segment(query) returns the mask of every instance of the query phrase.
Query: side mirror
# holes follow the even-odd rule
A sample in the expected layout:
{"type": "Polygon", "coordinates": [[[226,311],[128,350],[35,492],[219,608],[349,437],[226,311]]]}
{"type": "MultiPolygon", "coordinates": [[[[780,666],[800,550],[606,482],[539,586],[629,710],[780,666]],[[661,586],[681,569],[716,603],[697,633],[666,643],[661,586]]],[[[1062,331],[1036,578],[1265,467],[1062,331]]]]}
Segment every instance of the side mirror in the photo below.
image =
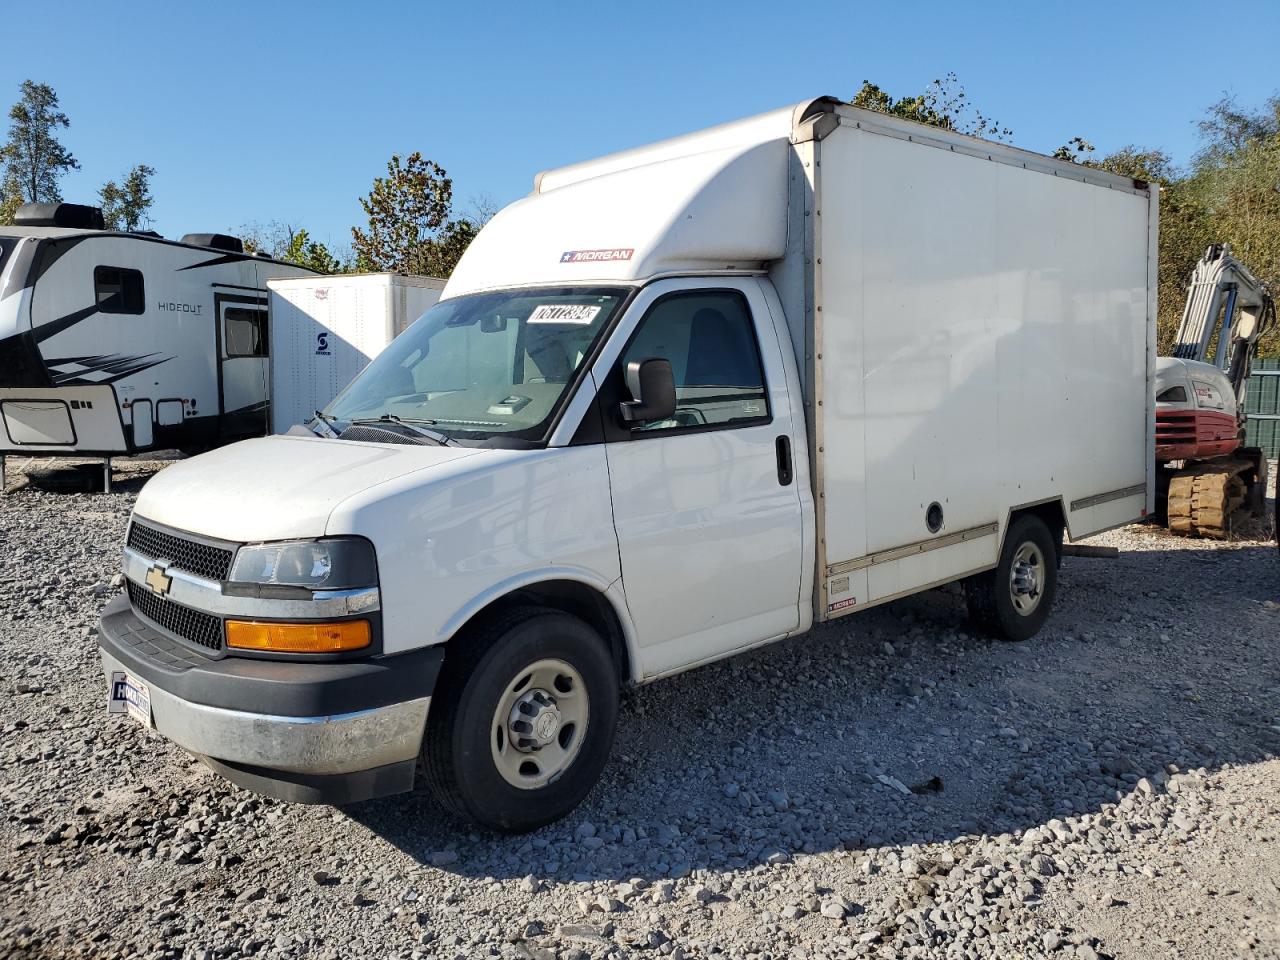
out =
{"type": "Polygon", "coordinates": [[[674,379],[670,362],[661,358],[628,361],[625,373],[625,382],[634,400],[620,402],[620,415],[625,423],[636,425],[667,419],[674,415],[676,408],[676,399],[674,379]]]}

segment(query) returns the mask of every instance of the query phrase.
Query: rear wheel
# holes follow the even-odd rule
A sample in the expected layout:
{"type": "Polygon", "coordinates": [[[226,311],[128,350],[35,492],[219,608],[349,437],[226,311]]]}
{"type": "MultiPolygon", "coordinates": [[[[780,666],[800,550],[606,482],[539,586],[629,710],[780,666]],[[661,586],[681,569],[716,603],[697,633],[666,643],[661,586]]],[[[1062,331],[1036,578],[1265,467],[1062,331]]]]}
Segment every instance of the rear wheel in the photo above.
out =
{"type": "Polygon", "coordinates": [[[1014,641],[1026,640],[1038,632],[1048,617],[1056,592],[1058,553],[1055,537],[1043,520],[1034,515],[1025,515],[1015,519],[1007,531],[999,562],[995,570],[965,580],[966,599],[971,618],[981,629],[1003,639],[1014,641]]]}
{"type": "Polygon", "coordinates": [[[618,707],[618,677],[604,639],[580,619],[558,611],[523,607],[460,638],[446,659],[429,715],[423,759],[430,787],[442,805],[455,814],[505,832],[526,832],[565,816],[586,796],[602,772],[611,748],[618,707]]]}

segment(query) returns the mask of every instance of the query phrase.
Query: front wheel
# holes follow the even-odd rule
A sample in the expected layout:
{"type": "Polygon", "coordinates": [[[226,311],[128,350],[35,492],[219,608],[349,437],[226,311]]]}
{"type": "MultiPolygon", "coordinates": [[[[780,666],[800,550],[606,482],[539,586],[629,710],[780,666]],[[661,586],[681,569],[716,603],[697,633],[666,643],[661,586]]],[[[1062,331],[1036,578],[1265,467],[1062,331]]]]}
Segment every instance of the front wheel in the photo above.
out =
{"type": "Polygon", "coordinates": [[[1006,640],[1023,641],[1036,634],[1047,619],[1055,596],[1058,560],[1055,538],[1045,523],[1036,515],[1025,515],[1016,519],[1008,529],[996,570],[968,578],[965,582],[966,599],[971,619],[983,630],[1006,640]]]}
{"type": "Polygon", "coordinates": [[[618,676],[604,639],[582,620],[556,610],[522,608],[458,638],[446,658],[429,715],[422,757],[430,786],[441,805],[455,814],[500,831],[516,833],[532,830],[565,816],[586,796],[602,772],[612,745],[618,707],[618,676]]]}

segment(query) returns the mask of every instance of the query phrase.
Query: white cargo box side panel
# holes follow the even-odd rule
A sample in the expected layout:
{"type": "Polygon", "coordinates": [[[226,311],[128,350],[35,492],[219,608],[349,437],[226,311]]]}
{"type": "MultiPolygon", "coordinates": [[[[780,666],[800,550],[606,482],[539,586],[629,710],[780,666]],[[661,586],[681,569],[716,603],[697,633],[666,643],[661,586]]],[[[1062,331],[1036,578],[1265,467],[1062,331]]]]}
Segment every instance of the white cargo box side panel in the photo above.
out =
{"type": "Polygon", "coordinates": [[[321,409],[389,342],[392,319],[388,310],[389,277],[381,276],[358,276],[268,283],[271,295],[272,391],[272,430],[279,434],[293,426],[312,418],[314,410],[321,409]]]}
{"type": "Polygon", "coordinates": [[[1147,503],[1147,399],[1149,198],[1146,193],[1076,180],[856,127],[846,121],[816,145],[819,174],[815,199],[815,379],[823,586],[818,595],[818,616],[836,615],[993,566],[1010,508],[1060,498],[1069,507],[1068,526],[1073,537],[1138,517],[1147,503]],[[931,532],[925,514],[935,501],[942,507],[943,525],[931,532]],[[1098,495],[1111,498],[1095,508],[1085,505],[1098,495]]]}

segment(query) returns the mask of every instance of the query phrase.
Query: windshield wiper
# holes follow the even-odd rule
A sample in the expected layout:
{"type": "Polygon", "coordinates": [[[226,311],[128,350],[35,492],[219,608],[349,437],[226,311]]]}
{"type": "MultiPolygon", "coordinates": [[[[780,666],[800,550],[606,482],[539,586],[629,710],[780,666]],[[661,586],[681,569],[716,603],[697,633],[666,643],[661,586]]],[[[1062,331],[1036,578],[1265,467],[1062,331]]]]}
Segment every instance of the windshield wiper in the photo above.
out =
{"type": "Polygon", "coordinates": [[[385,413],[376,418],[358,418],[348,421],[352,424],[362,424],[393,423],[410,427],[417,433],[443,446],[457,445],[453,439],[438,431],[424,429],[423,425],[436,425],[436,420],[421,418],[404,418],[393,414],[385,413]]]}
{"type": "Polygon", "coordinates": [[[315,418],[324,426],[328,433],[328,438],[337,438],[338,432],[332,425],[337,422],[335,418],[322,412],[321,410],[317,409],[313,411],[315,418]]]}

